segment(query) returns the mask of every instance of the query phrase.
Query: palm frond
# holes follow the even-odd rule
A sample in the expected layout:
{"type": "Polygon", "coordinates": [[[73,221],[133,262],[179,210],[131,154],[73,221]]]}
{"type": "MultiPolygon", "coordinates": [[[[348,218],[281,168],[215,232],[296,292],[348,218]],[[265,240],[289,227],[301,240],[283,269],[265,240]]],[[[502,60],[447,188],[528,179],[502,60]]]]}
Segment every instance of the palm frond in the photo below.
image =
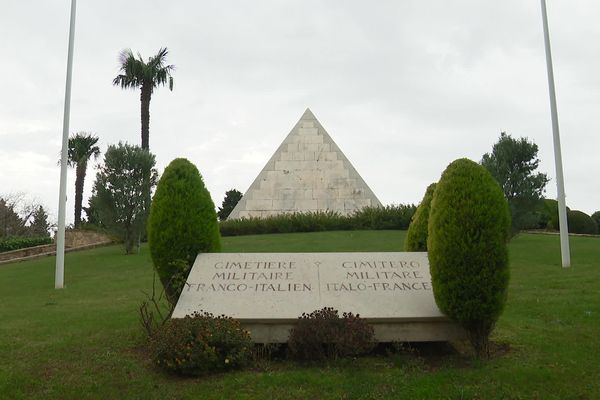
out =
{"type": "Polygon", "coordinates": [[[100,154],[100,149],[96,144],[100,138],[90,133],[84,132],[79,132],[69,138],[68,145],[68,151],[67,158],[69,166],[73,167],[82,162],[86,162],[93,156],[96,160],[100,154]]]}
{"type": "Polygon", "coordinates": [[[156,87],[162,85],[168,85],[169,89],[173,90],[173,79],[170,73],[175,69],[175,65],[165,65],[166,58],[169,50],[165,47],[159,49],[157,54],[149,58],[147,63],[143,61],[141,54],[134,56],[133,52],[129,49],[122,50],[119,55],[120,69],[122,73],[113,79],[113,85],[119,86],[123,89],[142,87],[150,87],[151,91],[156,87]]]}

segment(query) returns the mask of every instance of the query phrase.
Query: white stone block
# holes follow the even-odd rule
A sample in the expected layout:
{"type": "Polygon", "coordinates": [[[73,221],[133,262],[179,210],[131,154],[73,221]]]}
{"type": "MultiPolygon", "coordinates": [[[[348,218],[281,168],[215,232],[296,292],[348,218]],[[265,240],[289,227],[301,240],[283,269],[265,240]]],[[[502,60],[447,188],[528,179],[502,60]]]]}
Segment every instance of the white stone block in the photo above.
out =
{"type": "Polygon", "coordinates": [[[317,200],[311,199],[296,199],[295,202],[295,209],[298,210],[302,210],[313,211],[318,209],[318,204],[317,200]]]}
{"type": "MultiPolygon", "coordinates": [[[[338,198],[338,190],[333,188],[323,188],[321,189],[313,189],[312,192],[312,198],[317,199],[334,199],[338,198]]],[[[323,207],[318,207],[321,208],[323,207]]]]}
{"type": "Polygon", "coordinates": [[[347,198],[351,199],[356,198],[361,198],[364,196],[363,189],[361,188],[345,187],[341,187],[343,188],[339,188],[339,197],[342,198],[347,198]]]}
{"type": "Polygon", "coordinates": [[[320,153],[321,152],[328,152],[332,151],[331,148],[330,144],[326,143],[322,143],[324,144],[316,145],[316,146],[315,152],[316,151],[320,153]]]}
{"type": "Polygon", "coordinates": [[[268,190],[254,190],[249,194],[253,200],[268,200],[273,199],[273,192],[268,190]]]}
{"type": "Polygon", "coordinates": [[[321,135],[312,135],[310,136],[304,136],[300,138],[302,138],[302,142],[306,144],[323,144],[323,136],[321,135]]]}
{"type": "Polygon", "coordinates": [[[366,198],[360,198],[354,200],[356,208],[358,209],[362,209],[362,208],[371,206],[371,202],[370,199],[366,198]]]}
{"type": "Polygon", "coordinates": [[[259,211],[268,210],[272,210],[273,204],[273,200],[259,199],[248,199],[247,201],[246,199],[246,204],[247,210],[259,211]]]}
{"type": "Polygon", "coordinates": [[[274,198],[283,200],[290,199],[294,199],[295,197],[295,189],[290,188],[286,188],[284,189],[279,190],[274,198]]]}
{"type": "Polygon", "coordinates": [[[338,160],[337,153],[333,152],[318,152],[316,155],[317,159],[320,161],[336,161],[338,160]]]}
{"type": "Polygon", "coordinates": [[[315,136],[318,135],[318,128],[309,127],[311,128],[306,127],[302,127],[298,129],[298,133],[300,136],[311,135],[315,136]]]}
{"type": "Polygon", "coordinates": [[[273,210],[276,211],[290,211],[295,209],[295,201],[297,201],[293,198],[289,198],[285,199],[273,200],[273,210]]]}
{"type": "Polygon", "coordinates": [[[312,161],[316,160],[315,153],[314,151],[305,151],[304,153],[303,151],[304,159],[304,160],[308,161],[312,161]]]}
{"type": "Polygon", "coordinates": [[[357,209],[356,202],[355,200],[351,199],[344,199],[344,209],[347,210],[353,210],[357,209]]]}
{"type": "Polygon", "coordinates": [[[290,161],[275,161],[275,170],[301,171],[309,171],[316,170],[318,165],[316,161],[299,161],[294,160],[290,161]]]}

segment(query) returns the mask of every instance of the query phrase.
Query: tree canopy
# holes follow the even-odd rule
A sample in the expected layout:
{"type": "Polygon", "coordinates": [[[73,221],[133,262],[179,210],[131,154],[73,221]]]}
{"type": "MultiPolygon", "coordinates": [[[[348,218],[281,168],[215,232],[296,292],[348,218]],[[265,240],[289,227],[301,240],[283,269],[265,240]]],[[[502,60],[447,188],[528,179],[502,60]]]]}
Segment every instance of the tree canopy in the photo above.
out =
{"type": "Polygon", "coordinates": [[[546,185],[549,180],[545,173],[536,172],[540,162],[538,155],[538,146],[526,138],[515,139],[502,131],[497,142],[493,145],[492,152],[483,155],[481,163],[491,174],[500,185],[508,202],[511,211],[513,233],[536,223],[534,212],[540,204],[546,185]]]}
{"type": "Polygon", "coordinates": [[[130,49],[124,49],[119,56],[120,68],[121,74],[117,75],[113,80],[113,85],[119,86],[123,89],[135,89],[139,87],[141,92],[140,96],[141,106],[141,142],[142,149],[149,150],[149,106],[154,89],[159,86],[167,85],[172,92],[173,86],[173,78],[171,74],[175,68],[174,65],[166,65],[166,59],[168,52],[167,48],[161,48],[156,55],[149,58],[146,63],[139,52],[136,57],[130,49]]]}
{"type": "Polygon", "coordinates": [[[92,156],[96,160],[100,154],[100,148],[96,145],[99,139],[98,137],[86,132],[79,132],[69,138],[68,143],[68,165],[76,168],[75,193],[74,226],[77,228],[81,223],[81,218],[82,204],[84,185],[87,169],[87,163],[92,156]]]}
{"type": "Polygon", "coordinates": [[[94,211],[99,223],[104,226],[124,241],[126,253],[132,253],[136,241],[144,229],[149,210],[146,196],[156,184],[158,174],[154,168],[155,164],[155,156],[137,146],[120,143],[116,145],[109,146],[105,154],[104,163],[97,173],[90,204],[94,204],[94,211]]]}
{"type": "Polygon", "coordinates": [[[235,189],[232,189],[227,191],[221,207],[220,206],[217,213],[219,220],[223,221],[226,220],[235,207],[239,201],[243,196],[241,192],[235,189]]]}

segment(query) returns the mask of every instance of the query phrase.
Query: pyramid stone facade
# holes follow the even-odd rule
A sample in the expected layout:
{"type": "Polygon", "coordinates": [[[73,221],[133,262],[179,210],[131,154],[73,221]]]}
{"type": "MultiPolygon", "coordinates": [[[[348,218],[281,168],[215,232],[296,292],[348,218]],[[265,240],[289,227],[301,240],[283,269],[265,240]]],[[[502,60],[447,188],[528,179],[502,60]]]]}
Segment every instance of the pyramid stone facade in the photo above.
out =
{"type": "Polygon", "coordinates": [[[309,109],[307,109],[300,119],[267,163],[227,219],[255,217],[266,217],[285,213],[325,211],[329,210],[345,215],[367,206],[381,206],[381,203],[309,109]]]}

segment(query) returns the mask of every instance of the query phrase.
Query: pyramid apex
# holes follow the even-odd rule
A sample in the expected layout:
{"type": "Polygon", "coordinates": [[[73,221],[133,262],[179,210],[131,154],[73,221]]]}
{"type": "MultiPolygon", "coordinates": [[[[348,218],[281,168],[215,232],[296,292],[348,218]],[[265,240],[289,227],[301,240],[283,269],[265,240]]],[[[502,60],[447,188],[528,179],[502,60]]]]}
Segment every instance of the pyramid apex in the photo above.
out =
{"type": "Polygon", "coordinates": [[[309,119],[316,120],[316,118],[310,109],[310,108],[307,107],[301,118],[302,119],[309,119]]]}

